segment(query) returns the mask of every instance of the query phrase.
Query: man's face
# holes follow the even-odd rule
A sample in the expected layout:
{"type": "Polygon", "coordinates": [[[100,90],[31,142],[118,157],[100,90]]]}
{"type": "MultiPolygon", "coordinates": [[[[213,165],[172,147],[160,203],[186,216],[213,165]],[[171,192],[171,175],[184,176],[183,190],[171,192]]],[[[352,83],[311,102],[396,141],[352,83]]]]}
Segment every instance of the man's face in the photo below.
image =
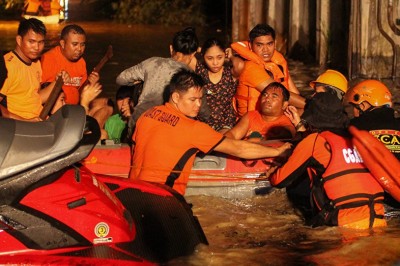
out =
{"type": "Polygon", "coordinates": [[[275,41],[272,37],[271,35],[263,35],[265,36],[260,36],[255,38],[251,44],[250,42],[251,50],[255,53],[265,62],[270,62],[273,54],[275,50],[275,41]]]}
{"type": "Polygon", "coordinates": [[[261,109],[260,111],[262,115],[271,116],[279,116],[283,115],[284,109],[287,107],[288,103],[287,101],[284,101],[284,96],[283,98],[282,90],[278,88],[270,88],[265,91],[265,92],[261,94],[261,109]]]}
{"type": "Polygon", "coordinates": [[[86,39],[85,35],[72,32],[71,32],[66,35],[65,39],[60,41],[61,49],[63,54],[69,61],[74,62],[79,60],[82,56],[84,52],[86,43],[86,39]]]}
{"type": "Polygon", "coordinates": [[[23,60],[28,62],[33,61],[39,58],[44,48],[45,40],[45,36],[41,34],[37,33],[30,29],[24,37],[18,35],[16,38],[17,44],[17,49],[21,52],[20,56],[24,57],[23,60]]]}
{"type": "Polygon", "coordinates": [[[183,113],[185,115],[189,117],[197,117],[198,113],[199,113],[202,101],[203,91],[201,88],[197,87],[191,87],[187,92],[183,93],[174,92],[174,95],[172,96],[172,100],[177,109],[183,113]]]}

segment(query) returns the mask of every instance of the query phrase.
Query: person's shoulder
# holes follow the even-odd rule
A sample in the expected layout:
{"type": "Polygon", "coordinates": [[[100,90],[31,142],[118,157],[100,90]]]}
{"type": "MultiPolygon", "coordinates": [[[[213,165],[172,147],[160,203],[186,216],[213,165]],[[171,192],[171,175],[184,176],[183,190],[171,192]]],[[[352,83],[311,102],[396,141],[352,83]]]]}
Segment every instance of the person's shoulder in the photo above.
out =
{"type": "Polygon", "coordinates": [[[6,62],[10,62],[14,60],[18,59],[16,55],[11,51],[10,51],[6,53],[5,53],[3,57],[5,62],[8,63],[6,62]]]}
{"type": "Polygon", "coordinates": [[[18,68],[24,63],[14,52],[10,51],[4,55],[4,62],[6,66],[7,70],[12,72],[15,71],[13,70],[18,71],[18,68]]]}
{"type": "Polygon", "coordinates": [[[47,51],[41,55],[41,60],[42,64],[45,63],[50,62],[48,61],[54,62],[60,58],[61,52],[60,47],[58,46],[56,46],[47,51]]]}
{"type": "Polygon", "coordinates": [[[273,55],[271,59],[271,61],[277,64],[279,64],[286,63],[287,61],[283,54],[276,50],[275,50],[273,55]]]}
{"type": "Polygon", "coordinates": [[[153,63],[165,62],[169,62],[170,60],[170,58],[159,57],[155,56],[157,57],[151,57],[146,59],[141,62],[142,64],[153,63]]]}
{"type": "Polygon", "coordinates": [[[257,110],[253,110],[249,111],[242,116],[244,117],[261,117],[261,115],[259,111],[257,110]]]}
{"type": "Polygon", "coordinates": [[[182,64],[184,67],[184,64],[181,63],[176,61],[171,58],[157,57],[152,57],[145,60],[140,63],[144,68],[151,68],[149,69],[156,68],[161,68],[178,67],[182,67],[182,64]]]}
{"type": "Polygon", "coordinates": [[[257,62],[249,61],[245,61],[244,64],[243,69],[241,73],[244,74],[251,74],[255,71],[260,71],[265,72],[264,66],[261,65],[256,63],[257,62]]]}

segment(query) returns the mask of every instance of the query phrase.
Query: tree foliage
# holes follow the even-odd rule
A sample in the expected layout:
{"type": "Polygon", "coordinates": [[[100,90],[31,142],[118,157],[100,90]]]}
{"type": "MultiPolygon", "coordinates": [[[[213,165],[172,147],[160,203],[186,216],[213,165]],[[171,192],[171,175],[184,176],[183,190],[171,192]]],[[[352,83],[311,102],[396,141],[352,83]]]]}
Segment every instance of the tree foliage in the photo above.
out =
{"type": "Polygon", "coordinates": [[[186,24],[195,25],[203,25],[205,22],[205,17],[202,6],[202,0],[150,0],[152,1],[144,0],[122,0],[113,4],[116,11],[114,17],[117,21],[125,23],[155,24],[176,25],[182,25],[186,24]]]}
{"type": "Polygon", "coordinates": [[[20,15],[22,11],[24,4],[24,0],[0,0],[0,15],[4,16],[5,17],[20,15]]]}

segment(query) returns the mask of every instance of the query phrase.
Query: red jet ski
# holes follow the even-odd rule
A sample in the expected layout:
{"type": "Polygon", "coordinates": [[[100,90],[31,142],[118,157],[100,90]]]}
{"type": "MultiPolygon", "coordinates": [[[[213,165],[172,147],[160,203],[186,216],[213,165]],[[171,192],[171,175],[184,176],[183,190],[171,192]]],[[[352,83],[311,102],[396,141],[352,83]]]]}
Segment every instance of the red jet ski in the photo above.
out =
{"type": "Polygon", "coordinates": [[[79,163],[90,153],[100,137],[99,126],[94,119],[85,115],[84,109],[80,106],[66,105],[45,121],[34,123],[0,118],[0,264],[6,263],[30,265],[90,264],[103,265],[147,265],[163,263],[177,257],[190,255],[199,243],[208,244],[202,228],[185,199],[167,186],[102,175],[96,175],[79,163]]]}

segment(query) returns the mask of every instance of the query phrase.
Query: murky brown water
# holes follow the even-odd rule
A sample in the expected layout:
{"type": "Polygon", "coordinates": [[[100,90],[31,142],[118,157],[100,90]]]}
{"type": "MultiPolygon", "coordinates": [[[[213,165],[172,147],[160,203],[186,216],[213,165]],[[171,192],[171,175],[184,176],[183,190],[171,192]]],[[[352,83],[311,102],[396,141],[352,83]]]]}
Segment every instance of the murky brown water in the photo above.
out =
{"type": "MultiPolygon", "coordinates": [[[[378,232],[364,232],[344,231],[337,228],[310,228],[303,225],[303,221],[287,200],[284,191],[275,190],[272,194],[244,199],[225,199],[221,197],[199,196],[188,196],[188,201],[192,203],[194,212],[199,218],[209,242],[209,246],[200,246],[192,256],[174,260],[168,265],[313,265],[393,265],[400,264],[400,232],[398,220],[390,220],[388,228],[378,232]]],[[[104,67],[100,74],[103,85],[103,95],[113,98],[117,87],[114,82],[119,72],[151,56],[169,56],[169,43],[174,32],[181,28],[174,27],[131,25],[133,26],[101,22],[85,22],[80,24],[88,32],[88,43],[85,57],[89,68],[94,67],[106,51],[108,44],[114,45],[114,56],[104,67]]],[[[318,68],[314,66],[306,66],[298,62],[290,62],[290,70],[296,84],[302,92],[307,93],[308,83],[318,75],[318,68]]],[[[10,50],[14,48],[18,22],[0,22],[0,50],[10,50]]],[[[48,25],[48,37],[47,48],[56,44],[59,32],[64,25],[48,25]]],[[[226,37],[223,32],[198,29],[199,38],[201,42],[212,36],[222,39],[226,37]]],[[[396,102],[400,103],[397,89],[395,95],[396,102]]]]}

